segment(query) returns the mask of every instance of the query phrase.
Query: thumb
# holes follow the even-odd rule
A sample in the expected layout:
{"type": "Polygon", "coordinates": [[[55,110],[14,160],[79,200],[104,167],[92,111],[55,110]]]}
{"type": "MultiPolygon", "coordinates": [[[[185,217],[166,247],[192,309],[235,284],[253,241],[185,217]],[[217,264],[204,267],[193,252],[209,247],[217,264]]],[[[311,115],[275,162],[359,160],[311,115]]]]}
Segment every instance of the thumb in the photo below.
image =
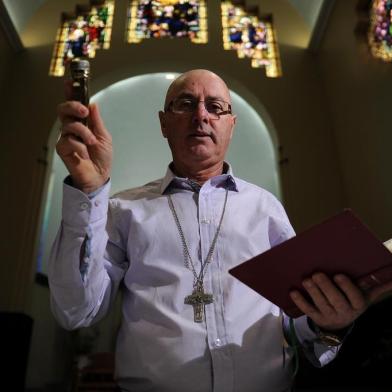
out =
{"type": "Polygon", "coordinates": [[[89,119],[88,123],[89,127],[94,134],[96,136],[107,137],[109,136],[109,132],[107,131],[99,111],[98,104],[94,103],[89,105],[89,119]]]}

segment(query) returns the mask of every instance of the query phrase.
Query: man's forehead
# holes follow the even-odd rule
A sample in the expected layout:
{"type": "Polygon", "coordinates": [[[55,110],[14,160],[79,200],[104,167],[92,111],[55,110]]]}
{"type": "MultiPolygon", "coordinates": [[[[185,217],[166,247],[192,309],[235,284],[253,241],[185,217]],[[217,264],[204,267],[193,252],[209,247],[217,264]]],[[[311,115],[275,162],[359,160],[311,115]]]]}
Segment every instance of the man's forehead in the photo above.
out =
{"type": "Polygon", "coordinates": [[[230,101],[230,95],[227,87],[224,81],[219,76],[209,71],[201,70],[199,71],[191,71],[181,75],[172,83],[168,90],[166,98],[166,103],[178,96],[187,94],[194,95],[202,94],[211,97],[219,97],[230,101]]]}

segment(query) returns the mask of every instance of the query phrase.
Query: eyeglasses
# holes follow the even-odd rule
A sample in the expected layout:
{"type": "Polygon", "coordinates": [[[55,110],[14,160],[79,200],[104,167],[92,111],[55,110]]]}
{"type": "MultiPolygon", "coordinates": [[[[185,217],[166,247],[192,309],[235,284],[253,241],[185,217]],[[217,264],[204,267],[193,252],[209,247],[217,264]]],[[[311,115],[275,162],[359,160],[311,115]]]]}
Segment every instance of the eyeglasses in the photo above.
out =
{"type": "Polygon", "coordinates": [[[232,114],[232,109],[230,104],[222,100],[216,99],[211,99],[203,101],[198,100],[190,98],[176,98],[169,103],[165,109],[165,111],[170,112],[177,114],[182,114],[193,113],[197,108],[199,103],[202,102],[209,115],[210,119],[219,119],[223,115],[232,114]]]}

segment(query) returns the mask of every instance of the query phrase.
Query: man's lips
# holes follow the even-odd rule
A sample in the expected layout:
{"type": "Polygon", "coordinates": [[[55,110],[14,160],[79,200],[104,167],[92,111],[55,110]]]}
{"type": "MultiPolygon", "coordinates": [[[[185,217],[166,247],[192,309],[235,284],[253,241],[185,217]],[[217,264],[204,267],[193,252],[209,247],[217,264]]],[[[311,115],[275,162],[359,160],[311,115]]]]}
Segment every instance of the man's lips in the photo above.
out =
{"type": "Polygon", "coordinates": [[[188,137],[190,142],[193,143],[209,144],[211,140],[212,141],[214,142],[214,140],[213,135],[208,133],[202,133],[199,132],[195,133],[191,133],[188,137]]]}
{"type": "Polygon", "coordinates": [[[205,131],[194,131],[189,134],[190,137],[198,137],[202,138],[207,137],[213,138],[213,137],[212,133],[205,131]]]}
{"type": "Polygon", "coordinates": [[[211,137],[211,135],[210,134],[209,134],[194,133],[189,135],[192,137],[211,137]]]}

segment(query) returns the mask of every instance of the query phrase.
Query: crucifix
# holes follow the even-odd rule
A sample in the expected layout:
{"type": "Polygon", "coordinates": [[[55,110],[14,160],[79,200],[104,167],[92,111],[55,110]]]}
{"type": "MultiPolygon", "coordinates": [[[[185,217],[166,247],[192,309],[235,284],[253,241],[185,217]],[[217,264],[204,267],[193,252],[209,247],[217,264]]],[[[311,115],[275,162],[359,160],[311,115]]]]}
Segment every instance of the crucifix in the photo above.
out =
{"type": "Polygon", "coordinates": [[[197,282],[193,291],[192,294],[185,297],[184,303],[193,306],[194,314],[194,322],[201,323],[204,319],[204,306],[213,302],[213,298],[212,294],[204,293],[204,289],[202,283],[197,282]]]}

